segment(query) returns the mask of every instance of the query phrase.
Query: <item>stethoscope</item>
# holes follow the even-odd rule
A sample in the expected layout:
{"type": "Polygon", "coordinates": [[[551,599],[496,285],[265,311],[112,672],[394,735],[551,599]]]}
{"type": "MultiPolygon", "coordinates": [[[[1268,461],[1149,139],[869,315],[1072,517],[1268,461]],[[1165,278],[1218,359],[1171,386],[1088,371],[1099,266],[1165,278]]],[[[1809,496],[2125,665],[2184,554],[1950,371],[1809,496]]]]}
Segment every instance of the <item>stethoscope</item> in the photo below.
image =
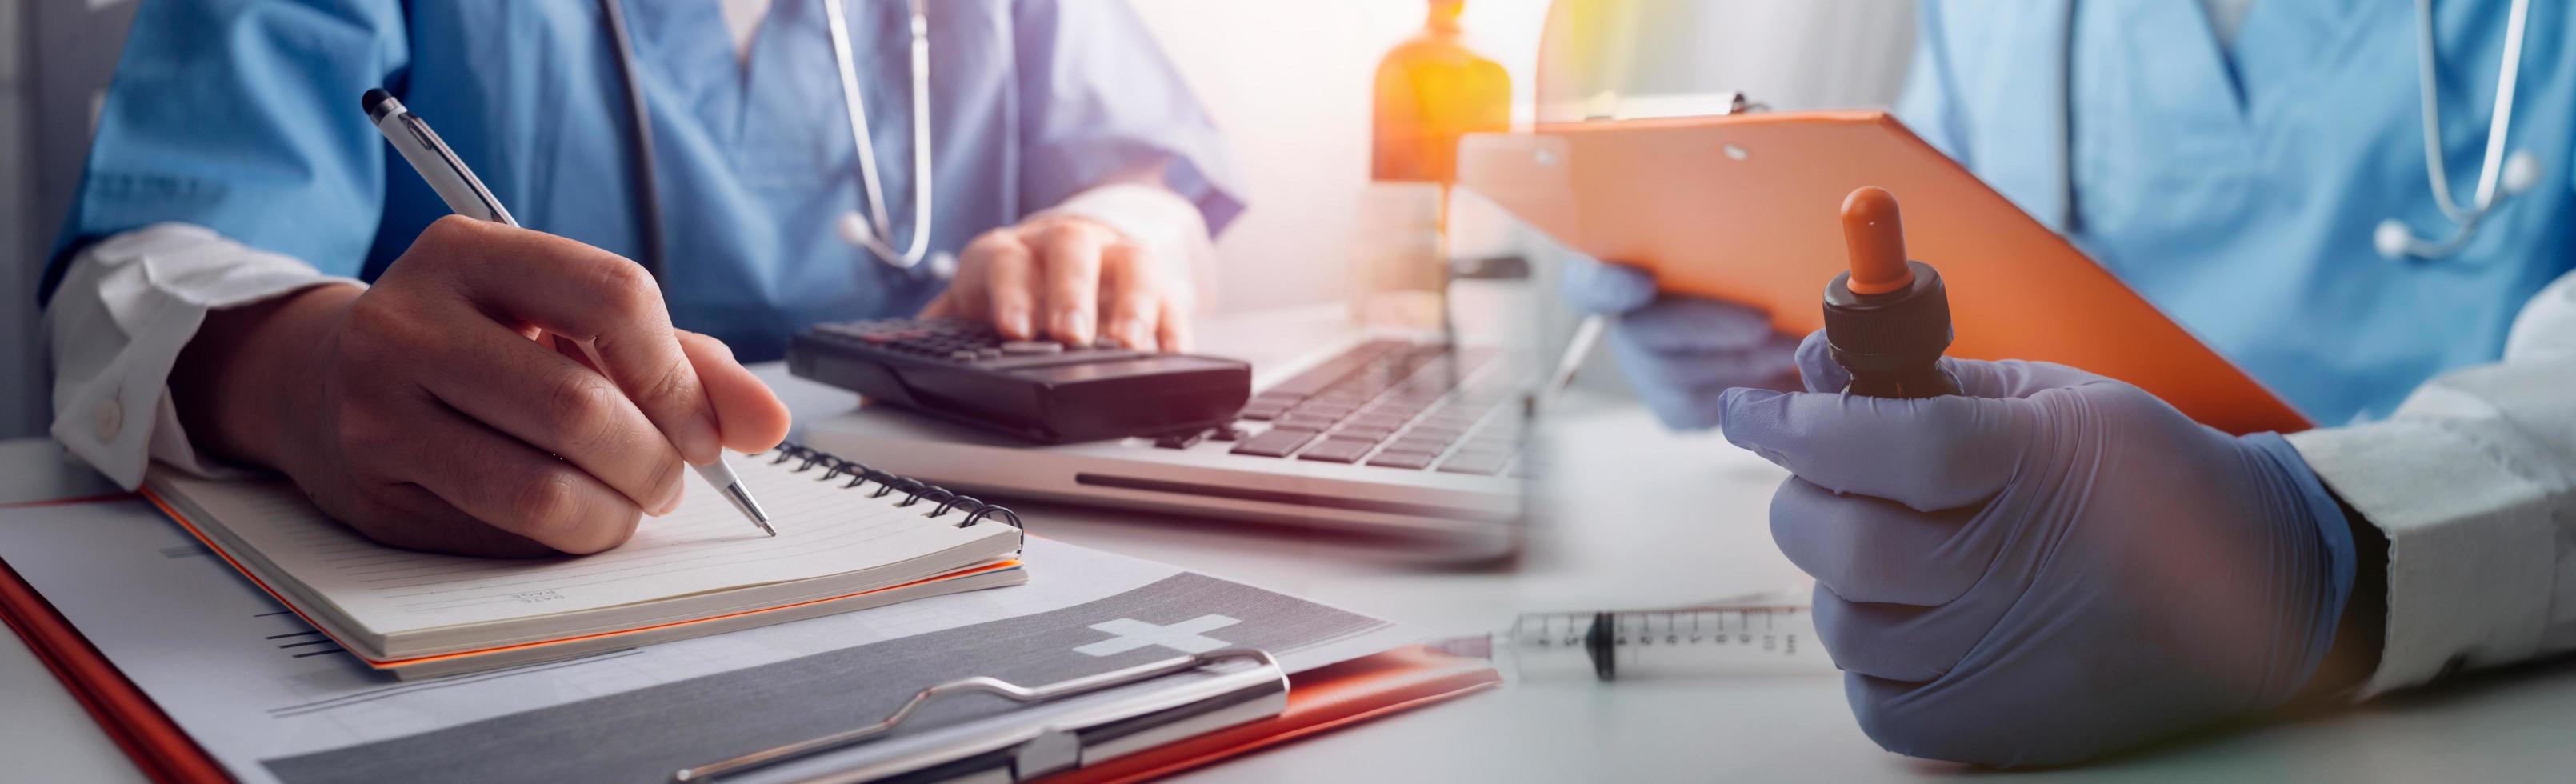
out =
{"type": "MultiPolygon", "coordinates": [[[[867,202],[868,212],[845,211],[835,225],[842,239],[900,270],[919,268],[929,249],[932,191],[927,15],[924,0],[908,0],[910,55],[913,209],[910,237],[901,250],[890,245],[891,222],[857,76],[847,22],[840,0],[819,0],[824,10],[839,83],[867,202]]],[[[619,60],[627,101],[629,130],[635,141],[630,147],[630,165],[639,180],[635,189],[636,209],[643,228],[645,267],[659,277],[665,268],[665,252],[649,118],[621,0],[601,0],[603,18],[619,60]]]]}
{"type": "Polygon", "coordinates": [[[2515,0],[2509,10],[2506,42],[2499,66],[2496,93],[2479,181],[2470,206],[2464,208],[2455,201],[2446,171],[2442,149],[2432,0],[2418,0],[2416,8],[2419,78],[2427,176],[2437,205],[2455,225],[2448,237],[2437,241],[2420,240],[2399,217],[2386,218],[2374,230],[2374,246],[2383,257],[2436,259],[2453,255],[2473,239],[2481,224],[2507,196],[2523,194],[2538,183],[2542,173],[2538,158],[2527,150],[2505,151],[2526,31],[2528,0],[2515,0]]]}
{"type": "Polygon", "coordinates": [[[923,0],[908,0],[908,28],[910,53],[913,213],[910,241],[900,252],[885,241],[892,235],[883,189],[878,175],[875,152],[856,75],[845,13],[839,0],[820,0],[827,17],[843,100],[869,208],[866,217],[855,211],[844,213],[836,224],[842,239],[873,254],[898,269],[912,269],[922,262],[930,233],[932,190],[927,17],[923,0]]]}
{"type": "MultiPolygon", "coordinates": [[[[2454,226],[2448,236],[2438,240],[2420,239],[2402,219],[2392,216],[2380,221],[2373,233],[2373,246],[2383,257],[2437,259],[2453,255],[2473,239],[2481,224],[2507,197],[2522,194],[2536,185],[2542,173],[2537,157],[2525,149],[2507,153],[2505,149],[2518,83],[2518,74],[2526,33],[2528,0],[2515,0],[2508,13],[2506,46],[2499,65],[2496,94],[2479,182],[2470,205],[2464,208],[2454,199],[2444,162],[2436,69],[2437,59],[2432,0],[2416,0],[2416,21],[2419,84],[2427,176],[2437,205],[2454,226]]],[[[2061,153],[2067,167],[2063,181],[2068,204],[2068,230],[2073,230],[2073,159],[2071,154],[2073,98],[2074,3],[2069,2],[2063,86],[2065,111],[2060,113],[2061,153]]]]}

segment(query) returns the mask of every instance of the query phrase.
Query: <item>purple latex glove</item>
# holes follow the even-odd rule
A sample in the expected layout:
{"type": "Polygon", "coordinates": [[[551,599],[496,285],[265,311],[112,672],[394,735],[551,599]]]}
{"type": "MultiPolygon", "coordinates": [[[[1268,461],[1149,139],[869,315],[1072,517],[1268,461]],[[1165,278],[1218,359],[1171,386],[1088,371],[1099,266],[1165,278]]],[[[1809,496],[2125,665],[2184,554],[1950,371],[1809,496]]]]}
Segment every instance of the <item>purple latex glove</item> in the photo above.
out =
{"type": "Polygon", "coordinates": [[[1766,314],[1753,308],[1719,301],[1659,294],[1650,275],[1635,268],[1574,256],[1565,267],[1562,290],[1576,309],[1611,318],[1607,341],[1636,392],[1663,424],[1674,429],[1704,429],[1718,424],[1718,396],[1732,387],[1796,389],[1793,361],[1797,337],[1774,331],[1766,314]]]}
{"type": "MultiPolygon", "coordinates": [[[[1863,730],[1886,749],[1909,755],[2006,766],[2074,762],[2284,703],[2306,686],[2327,652],[2354,579],[2355,546],[2341,509],[2292,447],[2274,433],[2237,437],[2201,425],[2135,386],[2056,364],[1944,360],[1967,395],[1919,399],[1868,398],[1829,392],[1730,391],[1721,403],[1725,436],[1793,472],[1772,500],[1772,535],[1789,559],[1817,579],[1815,618],[1820,639],[1846,676],[1847,696],[1863,730]]],[[[1820,332],[1804,342],[1797,357],[1810,390],[1840,390],[1849,376],[1830,360],[1820,332]]]]}

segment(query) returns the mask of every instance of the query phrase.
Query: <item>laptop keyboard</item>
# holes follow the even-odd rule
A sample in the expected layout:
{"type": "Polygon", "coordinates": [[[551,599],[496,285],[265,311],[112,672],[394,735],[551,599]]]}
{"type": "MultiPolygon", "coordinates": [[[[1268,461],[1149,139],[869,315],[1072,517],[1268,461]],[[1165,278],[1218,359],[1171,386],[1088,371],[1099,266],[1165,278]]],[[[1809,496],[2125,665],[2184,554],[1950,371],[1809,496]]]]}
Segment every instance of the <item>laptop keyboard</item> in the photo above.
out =
{"type": "Polygon", "coordinates": [[[1499,354],[1496,349],[1371,340],[1253,396],[1241,413],[1241,419],[1269,422],[1269,429],[1241,439],[1231,452],[1249,456],[1366,465],[1392,469],[1484,475],[1502,474],[1520,448],[1521,421],[1513,407],[1504,405],[1517,391],[1517,380],[1497,374],[1463,384],[1499,354]]]}

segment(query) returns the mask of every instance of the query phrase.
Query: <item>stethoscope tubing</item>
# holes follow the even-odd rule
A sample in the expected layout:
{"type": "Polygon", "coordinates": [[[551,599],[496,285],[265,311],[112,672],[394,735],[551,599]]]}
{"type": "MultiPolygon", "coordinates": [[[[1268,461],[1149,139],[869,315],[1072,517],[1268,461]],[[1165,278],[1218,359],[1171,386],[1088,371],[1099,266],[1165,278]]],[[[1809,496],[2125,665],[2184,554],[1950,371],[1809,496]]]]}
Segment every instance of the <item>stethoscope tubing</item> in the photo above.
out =
{"type": "Polygon", "coordinates": [[[631,35],[621,0],[601,0],[602,17],[619,61],[632,143],[630,147],[630,164],[636,178],[633,195],[642,247],[642,264],[656,280],[662,279],[667,269],[667,255],[658,189],[658,174],[653,155],[654,145],[646,100],[635,63],[631,35]]]}
{"type": "Polygon", "coordinates": [[[868,204],[867,231],[843,231],[843,238],[865,249],[891,266],[908,270],[918,266],[927,251],[933,200],[932,139],[930,134],[928,24],[923,0],[908,1],[908,24],[911,94],[913,217],[909,242],[899,251],[885,241],[894,235],[855,67],[855,59],[844,10],[838,0],[819,0],[825,11],[841,93],[868,204]]]}
{"type": "MultiPolygon", "coordinates": [[[[867,203],[868,215],[848,214],[845,226],[864,219],[843,237],[897,269],[914,270],[927,254],[933,198],[931,119],[929,101],[928,22],[924,0],[908,0],[913,186],[913,216],[910,239],[902,250],[894,249],[883,239],[892,235],[890,218],[855,70],[855,62],[846,17],[839,0],[819,0],[826,14],[837,73],[867,203]]],[[[637,184],[634,196],[643,249],[642,263],[657,279],[665,273],[667,263],[650,117],[621,0],[600,0],[603,21],[617,57],[626,100],[637,184]]]]}
{"type": "MultiPolygon", "coordinates": [[[[2508,198],[2530,188],[2538,178],[2538,161],[2527,151],[2507,151],[2507,141],[2518,90],[2519,74],[2527,33],[2529,0],[2513,0],[2508,13],[2505,47],[2498,66],[2496,89],[2479,180],[2471,201],[2465,208],[2453,197],[2442,146],[2437,48],[2432,0],[2417,0],[2415,14],[2420,106],[2427,179],[2436,204],[2454,226],[2447,236],[2437,241],[2422,240],[2398,217],[2390,216],[2377,225],[2372,242],[2380,254],[2389,258],[2441,259],[2457,253],[2472,241],[2486,219],[2508,198]]],[[[2061,113],[2060,148],[2068,207],[2067,222],[2070,231],[2075,226],[2072,147],[2075,26],[2074,2],[2068,3],[2066,53],[2062,67],[2065,94],[2061,113]]]]}

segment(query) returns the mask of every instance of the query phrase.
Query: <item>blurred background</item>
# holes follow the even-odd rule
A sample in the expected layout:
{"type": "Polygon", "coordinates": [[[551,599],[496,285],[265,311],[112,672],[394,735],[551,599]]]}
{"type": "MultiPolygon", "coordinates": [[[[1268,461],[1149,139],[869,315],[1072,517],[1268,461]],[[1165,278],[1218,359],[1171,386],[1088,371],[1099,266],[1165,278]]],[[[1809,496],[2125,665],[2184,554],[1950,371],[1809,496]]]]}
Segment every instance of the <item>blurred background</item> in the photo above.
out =
{"type": "MultiPolygon", "coordinates": [[[[1219,240],[1218,304],[1232,311],[1349,300],[1357,288],[1353,259],[1371,255],[1371,187],[1372,82],[1384,56],[1425,27],[1426,4],[1418,0],[1129,0],[1231,137],[1253,208],[1219,240]]],[[[1775,108],[1884,105],[1894,98],[1910,53],[1912,0],[1470,0],[1458,20],[1468,47],[1510,74],[1510,122],[1715,112],[1725,91],[1741,91],[1775,108]]],[[[136,0],[0,0],[0,240],[0,360],[0,438],[42,434],[49,412],[33,290],[81,165],[98,97],[111,76],[136,0]]]]}

